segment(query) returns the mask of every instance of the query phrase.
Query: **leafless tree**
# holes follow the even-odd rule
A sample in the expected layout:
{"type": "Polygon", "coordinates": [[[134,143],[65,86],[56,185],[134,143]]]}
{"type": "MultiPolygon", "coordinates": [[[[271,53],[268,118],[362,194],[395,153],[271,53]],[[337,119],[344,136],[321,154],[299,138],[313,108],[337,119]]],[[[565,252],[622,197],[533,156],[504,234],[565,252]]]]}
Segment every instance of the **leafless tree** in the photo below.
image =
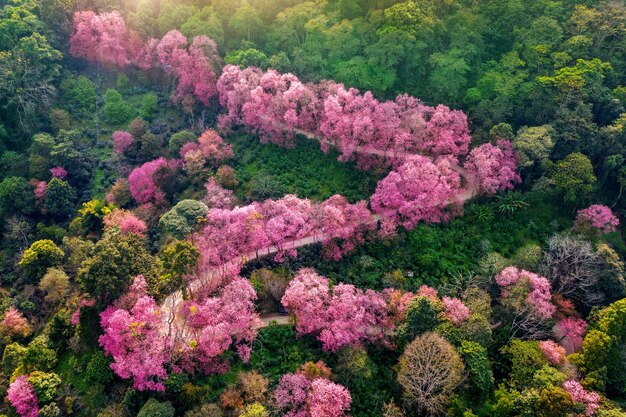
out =
{"type": "Polygon", "coordinates": [[[601,258],[594,250],[590,243],[572,235],[566,234],[558,234],[551,237],[548,241],[548,245],[540,265],[540,273],[551,280],[552,291],[590,306],[599,304],[603,300],[603,295],[598,289],[599,273],[602,262],[601,258]]]}
{"type": "Polygon", "coordinates": [[[460,385],[464,378],[464,365],[459,355],[451,344],[438,334],[429,332],[419,336],[407,346],[399,362],[398,383],[402,386],[407,404],[416,407],[419,413],[427,415],[437,415],[444,412],[450,396],[455,389],[460,385]]]}

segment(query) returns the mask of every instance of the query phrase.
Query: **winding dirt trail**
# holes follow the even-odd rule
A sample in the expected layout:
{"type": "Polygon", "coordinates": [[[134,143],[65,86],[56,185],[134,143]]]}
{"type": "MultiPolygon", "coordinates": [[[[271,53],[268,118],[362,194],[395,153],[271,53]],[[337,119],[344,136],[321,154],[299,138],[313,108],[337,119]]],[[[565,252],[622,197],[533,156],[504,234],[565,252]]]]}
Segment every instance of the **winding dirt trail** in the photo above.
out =
{"type": "MultiPolygon", "coordinates": [[[[201,277],[195,279],[187,284],[187,292],[192,295],[211,283],[214,277],[230,266],[241,266],[248,262],[275,254],[282,249],[297,249],[306,246],[326,241],[330,238],[323,234],[316,234],[288,242],[281,248],[274,246],[267,247],[230,260],[220,267],[208,271],[201,277]]],[[[457,164],[452,164],[451,168],[460,175],[465,186],[464,191],[458,195],[455,201],[463,203],[477,196],[480,192],[480,187],[477,178],[469,173],[466,169],[457,164]]],[[[183,299],[183,294],[181,290],[177,290],[168,296],[161,305],[162,310],[167,316],[175,311],[176,307],[183,299]]],[[[358,153],[396,158],[403,158],[414,154],[402,152],[401,153],[384,151],[370,148],[358,147],[354,150],[358,153]]],[[[290,317],[273,313],[262,317],[262,327],[268,326],[270,322],[274,320],[281,324],[287,324],[290,317]]],[[[310,133],[298,130],[293,132],[319,142],[320,138],[310,133]]],[[[381,215],[372,215],[370,222],[374,223],[380,221],[381,215]]],[[[432,157],[424,155],[432,160],[432,157]]]]}

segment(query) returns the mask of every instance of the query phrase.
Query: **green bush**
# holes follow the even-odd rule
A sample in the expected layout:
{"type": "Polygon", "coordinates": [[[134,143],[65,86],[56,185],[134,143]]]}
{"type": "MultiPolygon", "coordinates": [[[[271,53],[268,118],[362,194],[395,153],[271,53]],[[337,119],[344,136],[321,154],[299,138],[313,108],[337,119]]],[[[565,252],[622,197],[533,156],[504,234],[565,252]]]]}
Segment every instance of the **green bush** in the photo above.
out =
{"type": "Polygon", "coordinates": [[[86,367],[85,377],[90,381],[105,385],[114,380],[114,374],[110,367],[111,361],[102,351],[96,351],[91,357],[86,367]]]}
{"type": "Polygon", "coordinates": [[[170,402],[160,402],[153,398],[151,398],[146,402],[137,415],[137,417],[174,417],[174,409],[170,402]]]}
{"type": "Polygon", "coordinates": [[[105,101],[103,109],[105,117],[109,123],[116,125],[126,123],[133,117],[133,112],[131,107],[117,90],[113,89],[108,89],[105,94],[105,101]]]}

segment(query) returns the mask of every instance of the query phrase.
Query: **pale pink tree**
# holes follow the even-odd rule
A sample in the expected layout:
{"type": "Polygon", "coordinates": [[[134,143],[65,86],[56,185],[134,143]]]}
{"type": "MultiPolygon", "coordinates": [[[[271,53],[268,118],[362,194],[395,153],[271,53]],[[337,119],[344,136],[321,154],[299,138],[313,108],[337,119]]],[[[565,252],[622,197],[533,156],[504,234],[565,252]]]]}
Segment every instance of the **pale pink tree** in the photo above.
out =
{"type": "Polygon", "coordinates": [[[141,48],[141,41],[136,33],[127,29],[125,22],[121,15],[116,11],[108,13],[97,14],[91,11],[79,11],[74,14],[73,21],[74,31],[70,39],[70,53],[74,56],[94,62],[112,65],[122,68],[128,65],[141,48]]]}
{"type": "Polygon", "coordinates": [[[444,308],[444,313],[447,318],[454,324],[458,326],[462,324],[470,316],[471,312],[470,310],[460,299],[444,296],[441,301],[442,301],[444,308]]]}
{"type": "Polygon", "coordinates": [[[233,192],[220,186],[215,180],[214,178],[210,178],[204,185],[206,192],[206,196],[201,200],[210,208],[226,209],[232,207],[234,199],[233,192]]]}
{"type": "Polygon", "coordinates": [[[511,287],[519,283],[523,284],[528,282],[530,289],[525,300],[539,318],[544,319],[549,319],[554,315],[556,308],[551,301],[551,292],[550,283],[548,279],[537,274],[512,266],[510,266],[501,271],[496,277],[496,281],[503,289],[502,295],[506,298],[511,291],[511,287]]]}
{"type": "Polygon", "coordinates": [[[244,125],[244,120],[243,107],[250,99],[251,91],[258,86],[262,75],[262,71],[256,67],[251,67],[241,70],[238,66],[232,65],[226,65],[223,69],[220,77],[217,83],[217,89],[219,93],[220,103],[226,110],[226,114],[222,114],[219,119],[218,124],[221,131],[227,131],[236,125],[244,125]]]}
{"type": "Polygon", "coordinates": [[[559,334],[561,335],[563,339],[561,343],[566,343],[566,347],[572,352],[579,351],[582,347],[583,337],[588,325],[584,320],[577,317],[568,317],[558,321],[557,324],[559,334]]]}
{"type": "Polygon", "coordinates": [[[133,145],[134,141],[133,137],[129,132],[123,131],[115,131],[112,135],[112,139],[115,152],[121,154],[128,150],[133,145]]]}
{"type": "Polygon", "coordinates": [[[28,375],[21,375],[16,377],[14,381],[9,386],[7,393],[7,398],[10,404],[13,406],[20,417],[38,417],[39,414],[38,401],[37,395],[33,386],[28,380],[28,375]]]}
{"type": "Polygon", "coordinates": [[[472,150],[464,165],[468,172],[477,177],[483,190],[489,194],[493,194],[500,190],[512,189],[515,183],[521,181],[521,179],[517,172],[517,167],[515,155],[513,151],[511,143],[507,140],[498,140],[496,146],[489,143],[484,144],[472,150]]]}
{"type": "Polygon", "coordinates": [[[235,155],[232,150],[232,146],[224,141],[214,129],[208,129],[198,139],[198,148],[204,157],[214,168],[218,166],[221,161],[231,158],[235,155]]]}
{"type": "Polygon", "coordinates": [[[563,383],[563,389],[571,394],[572,398],[579,403],[586,404],[586,416],[594,416],[596,412],[600,406],[600,397],[598,393],[585,390],[581,384],[577,381],[573,380],[568,380],[563,383]]]}
{"type": "Polygon", "coordinates": [[[53,178],[58,178],[62,180],[64,180],[67,176],[67,172],[63,167],[59,166],[50,169],[50,172],[53,178]]]}
{"type": "Polygon", "coordinates": [[[561,346],[557,343],[551,340],[539,341],[539,346],[543,353],[546,357],[550,363],[556,365],[564,363],[566,359],[566,350],[561,346]]]}
{"type": "Polygon", "coordinates": [[[9,307],[5,312],[2,320],[1,325],[5,332],[10,336],[19,336],[24,337],[29,336],[32,330],[27,319],[26,319],[21,312],[13,307],[9,307]]]}
{"type": "Polygon", "coordinates": [[[410,157],[399,167],[378,183],[375,193],[370,200],[374,212],[394,219],[408,229],[415,227],[419,221],[432,222],[439,222],[449,219],[452,213],[448,209],[449,204],[456,202],[456,197],[460,192],[460,178],[457,172],[452,170],[450,160],[445,158],[433,163],[429,158],[419,155],[410,157]]]}
{"type": "Polygon", "coordinates": [[[578,211],[574,224],[573,229],[577,231],[583,231],[592,228],[601,234],[614,232],[619,224],[619,220],[613,213],[609,207],[602,205],[596,204],[584,209],[578,211]]]}
{"type": "Polygon", "coordinates": [[[423,285],[418,288],[417,296],[425,297],[431,301],[434,302],[439,300],[438,291],[434,288],[427,285],[423,285]]]}

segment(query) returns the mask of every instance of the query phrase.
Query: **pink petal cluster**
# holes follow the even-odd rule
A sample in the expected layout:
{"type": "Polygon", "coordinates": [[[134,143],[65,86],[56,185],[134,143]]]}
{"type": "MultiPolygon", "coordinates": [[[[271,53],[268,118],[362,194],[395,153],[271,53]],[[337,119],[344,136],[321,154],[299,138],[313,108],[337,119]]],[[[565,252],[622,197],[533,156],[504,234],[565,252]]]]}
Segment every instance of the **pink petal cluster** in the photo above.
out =
{"type": "Polygon", "coordinates": [[[5,312],[1,324],[3,328],[8,334],[9,336],[18,335],[24,337],[28,335],[31,330],[28,321],[21,312],[13,307],[9,307],[5,312]]]}
{"type": "Polygon", "coordinates": [[[306,199],[300,199],[293,195],[287,195],[279,200],[268,200],[230,209],[211,209],[208,214],[205,228],[191,237],[193,241],[200,251],[202,258],[201,265],[206,269],[222,265],[232,260],[255,257],[258,250],[272,248],[276,253],[276,259],[281,260],[285,256],[295,256],[297,243],[303,240],[315,241],[315,237],[325,242],[328,250],[333,257],[337,258],[353,248],[355,244],[363,242],[365,232],[375,226],[370,213],[364,202],[349,204],[344,197],[334,196],[320,204],[314,204],[306,199]]]}
{"type": "Polygon", "coordinates": [[[120,232],[124,234],[134,233],[140,237],[144,237],[147,230],[147,226],[145,222],[137,217],[131,212],[121,209],[114,209],[113,211],[105,216],[103,220],[104,224],[104,229],[108,230],[114,227],[118,227],[120,232]]]}
{"type": "Polygon", "coordinates": [[[461,299],[444,296],[442,297],[442,301],[444,308],[444,313],[446,316],[453,324],[458,325],[462,324],[469,317],[471,313],[469,308],[462,303],[461,299]]]}
{"type": "Polygon", "coordinates": [[[419,221],[432,222],[438,222],[449,219],[452,214],[446,209],[450,204],[455,202],[455,198],[461,191],[459,174],[451,168],[451,160],[443,158],[434,163],[427,157],[418,155],[407,158],[403,164],[378,183],[375,193],[371,196],[371,205],[374,212],[395,219],[407,229],[413,228],[419,221]]]}
{"type": "Polygon", "coordinates": [[[351,396],[348,390],[341,385],[332,382],[324,378],[317,378],[310,381],[302,374],[285,374],[281,378],[279,383],[274,391],[274,395],[277,405],[282,409],[283,417],[344,417],[349,410],[352,402],[351,396]]]}
{"type": "Polygon", "coordinates": [[[128,150],[133,145],[134,141],[132,134],[126,131],[118,131],[113,132],[112,137],[115,152],[121,154],[128,150]]]}
{"type": "Polygon", "coordinates": [[[345,161],[355,159],[365,168],[377,159],[390,161],[406,153],[425,153],[433,155],[459,155],[467,153],[470,138],[466,117],[462,112],[451,110],[445,106],[429,107],[412,97],[403,94],[392,101],[378,102],[369,91],[361,95],[357,90],[330,81],[314,84],[305,84],[292,74],[281,74],[271,69],[264,73],[255,68],[242,69],[227,64],[217,84],[221,103],[229,112],[220,119],[220,128],[227,129],[234,124],[244,124],[258,132],[263,142],[272,142],[285,146],[293,146],[293,132],[319,136],[322,149],[326,151],[332,145],[341,151],[340,159],[345,161]]]}
{"type": "Polygon", "coordinates": [[[507,140],[498,140],[496,147],[489,143],[484,144],[472,150],[465,163],[465,167],[469,172],[477,177],[483,190],[489,194],[493,194],[500,190],[513,189],[514,183],[522,181],[516,170],[516,162],[515,155],[512,148],[512,144],[507,140]]]}
{"type": "Polygon", "coordinates": [[[14,381],[9,386],[7,393],[7,398],[10,404],[13,406],[20,417],[37,417],[39,413],[38,403],[38,399],[34,388],[28,380],[28,375],[21,375],[16,377],[14,381]]]}
{"type": "Polygon", "coordinates": [[[227,209],[232,207],[234,199],[233,192],[222,187],[216,182],[214,178],[210,178],[205,184],[204,186],[206,190],[206,196],[201,200],[210,208],[223,209],[227,209]]]}
{"type": "Polygon", "coordinates": [[[505,288],[516,284],[522,280],[528,280],[530,284],[530,290],[526,299],[528,303],[532,308],[534,313],[539,317],[543,319],[547,319],[552,317],[556,311],[556,307],[551,303],[551,287],[548,279],[531,272],[511,266],[501,271],[496,277],[497,284],[505,288]]]}
{"type": "Polygon", "coordinates": [[[600,406],[600,397],[598,393],[594,392],[586,391],[578,381],[572,380],[568,380],[563,383],[563,389],[571,394],[574,401],[581,403],[586,404],[587,407],[586,412],[586,416],[591,416],[595,415],[597,410],[600,406]]]}
{"type": "Polygon", "coordinates": [[[619,220],[613,213],[609,207],[602,205],[596,204],[584,209],[578,211],[574,224],[574,230],[582,230],[586,225],[590,225],[601,233],[607,233],[614,232],[619,224],[619,220]]]}
{"type": "Polygon", "coordinates": [[[165,196],[159,187],[160,182],[157,174],[177,169],[179,165],[179,161],[173,160],[169,161],[162,157],[148,162],[132,170],[128,178],[130,191],[133,198],[140,204],[151,202],[158,204],[163,203],[165,196]]]}
{"type": "Polygon", "coordinates": [[[64,180],[65,179],[67,175],[67,171],[62,167],[61,166],[57,166],[57,167],[52,168],[51,167],[50,172],[53,178],[58,178],[62,180],[64,180]]]}
{"type": "Polygon", "coordinates": [[[431,301],[436,301],[439,299],[438,292],[436,289],[427,285],[423,285],[418,289],[417,296],[425,297],[429,299],[431,301]]]}
{"type": "Polygon", "coordinates": [[[231,145],[224,142],[214,129],[208,129],[198,138],[197,142],[189,142],[183,145],[179,151],[186,171],[191,172],[200,172],[208,162],[214,168],[218,166],[220,162],[234,156],[231,145]]]}
{"type": "Polygon", "coordinates": [[[565,361],[566,353],[565,349],[557,343],[549,340],[539,342],[540,348],[550,363],[557,365],[562,363],[565,361]]]}
{"type": "Polygon", "coordinates": [[[79,11],[74,14],[73,19],[74,31],[70,39],[70,53],[75,57],[80,57],[92,62],[114,65],[121,68],[130,64],[141,47],[142,42],[137,33],[127,28],[123,18],[117,11],[99,14],[92,11],[79,11]]]}
{"type": "Polygon", "coordinates": [[[568,317],[558,321],[557,325],[563,337],[567,338],[574,352],[578,350],[582,347],[583,336],[588,326],[587,322],[577,317],[568,317]]]}
{"type": "Polygon", "coordinates": [[[289,284],[281,301],[284,306],[295,315],[297,322],[296,328],[299,334],[311,334],[316,336],[322,343],[324,350],[335,351],[346,345],[358,345],[367,341],[389,344],[388,335],[395,325],[393,311],[398,305],[390,303],[391,291],[381,293],[371,290],[361,290],[347,284],[337,284],[331,288],[328,279],[319,275],[313,269],[301,269],[289,284]]]}
{"type": "Polygon", "coordinates": [[[101,323],[104,333],[99,340],[106,353],[113,358],[112,369],[122,378],[132,378],[134,389],[163,391],[168,369],[182,369],[191,373],[198,371],[205,373],[225,371],[227,364],[223,362],[222,354],[231,347],[236,348],[244,361],[248,359],[250,351],[249,347],[256,335],[256,330],[261,324],[254,308],[255,293],[251,284],[243,278],[235,277],[215,293],[200,301],[186,301],[172,308],[160,307],[146,292],[145,280],[139,275],[128,294],[101,313],[101,323]]]}
{"type": "Polygon", "coordinates": [[[47,194],[47,183],[44,181],[36,181],[35,179],[34,188],[34,192],[36,203],[39,205],[43,204],[44,201],[47,194]]]}

